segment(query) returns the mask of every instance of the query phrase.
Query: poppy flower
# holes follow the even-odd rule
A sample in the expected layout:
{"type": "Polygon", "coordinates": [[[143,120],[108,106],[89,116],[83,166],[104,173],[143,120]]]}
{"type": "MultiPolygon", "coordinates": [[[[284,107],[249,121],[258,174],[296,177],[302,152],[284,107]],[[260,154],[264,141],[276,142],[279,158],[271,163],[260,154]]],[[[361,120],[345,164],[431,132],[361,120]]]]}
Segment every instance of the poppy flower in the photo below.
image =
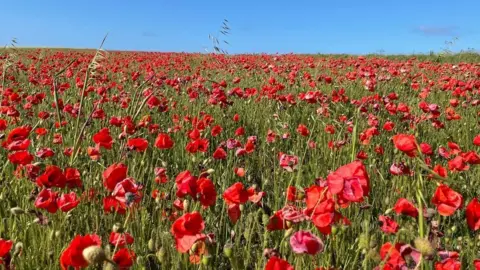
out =
{"type": "Polygon", "coordinates": [[[298,231],[291,236],[290,241],[290,245],[294,253],[301,254],[303,253],[311,255],[315,255],[323,251],[324,245],[321,239],[315,235],[310,232],[306,231],[298,231]]]}
{"type": "Polygon", "coordinates": [[[416,218],[418,215],[418,211],[416,207],[411,202],[404,198],[399,198],[401,199],[398,199],[393,209],[398,214],[396,215],[401,215],[399,214],[410,216],[416,218]]]}
{"type": "Polygon", "coordinates": [[[327,183],[329,190],[332,194],[338,194],[343,199],[347,201],[354,202],[361,202],[365,196],[368,196],[369,190],[369,178],[365,167],[361,161],[356,161],[340,167],[336,171],[329,174],[327,178],[327,183]]]}
{"type": "Polygon", "coordinates": [[[399,228],[399,224],[389,217],[388,216],[380,215],[379,217],[379,221],[382,223],[381,228],[381,229],[384,233],[391,234],[395,234],[398,232],[399,228]]]}
{"type": "Polygon", "coordinates": [[[270,257],[270,258],[265,266],[265,270],[294,270],[294,268],[286,261],[282,259],[275,256],[270,257]]]}
{"type": "Polygon", "coordinates": [[[49,188],[54,187],[64,188],[67,184],[67,180],[62,170],[58,167],[54,165],[51,165],[47,166],[43,174],[38,177],[37,176],[36,182],[38,186],[43,187],[49,188]]]}
{"type": "Polygon", "coordinates": [[[280,167],[281,167],[287,171],[289,172],[293,172],[296,168],[298,164],[298,157],[293,155],[288,155],[283,153],[279,153],[279,159],[280,167]]]}
{"type": "Polygon", "coordinates": [[[18,151],[16,152],[8,155],[8,157],[9,161],[13,164],[18,165],[25,165],[29,164],[33,161],[34,157],[34,156],[27,151],[18,151]]]}
{"type": "Polygon", "coordinates": [[[77,235],[72,241],[69,245],[62,253],[60,259],[60,263],[62,270],[66,270],[70,267],[76,268],[80,268],[87,267],[89,264],[87,260],[83,257],[83,251],[87,248],[93,246],[101,246],[101,241],[100,237],[94,234],[89,235],[84,235],[86,236],[77,235]]]}
{"type": "Polygon", "coordinates": [[[155,141],[155,147],[157,147],[159,149],[169,149],[173,147],[174,145],[174,143],[168,134],[164,133],[160,133],[157,137],[155,141]]]}
{"type": "Polygon", "coordinates": [[[123,202],[118,200],[113,196],[108,196],[103,199],[103,208],[105,213],[117,213],[122,215],[126,213],[127,207],[126,203],[123,202]]]}
{"type": "Polygon", "coordinates": [[[473,144],[477,146],[480,146],[480,134],[476,136],[475,136],[473,140],[473,144]]]}
{"type": "Polygon", "coordinates": [[[432,203],[436,205],[439,213],[443,216],[449,216],[453,215],[456,210],[460,208],[463,202],[463,198],[460,194],[456,192],[446,185],[442,184],[436,188],[436,190],[432,199],[432,203]]]}
{"type": "Polygon", "coordinates": [[[196,198],[198,185],[197,184],[197,177],[192,175],[191,175],[190,171],[187,170],[182,172],[178,174],[175,180],[177,189],[176,195],[180,198],[182,198],[188,195],[189,195],[193,198],[196,198]]]}
{"type": "Polygon", "coordinates": [[[82,186],[83,185],[80,177],[80,173],[77,169],[73,168],[65,168],[64,173],[66,180],[66,186],[69,188],[77,188],[75,187],[81,188],[82,186]]]}
{"type": "Polygon", "coordinates": [[[225,201],[228,205],[233,204],[243,204],[247,202],[249,196],[248,192],[244,187],[244,186],[241,182],[237,182],[225,190],[223,194],[223,197],[225,201]]]}
{"type": "Polygon", "coordinates": [[[129,233],[125,232],[121,233],[115,232],[111,232],[109,239],[109,243],[114,246],[118,248],[122,248],[126,246],[126,245],[130,245],[134,243],[134,239],[129,233]]]}
{"type": "MultiPolygon", "coordinates": [[[[11,130],[7,136],[6,141],[2,142],[2,146],[7,149],[8,149],[10,144],[17,142],[22,142],[19,144],[23,144],[24,142],[28,137],[32,128],[29,126],[21,126],[15,128],[11,130]]],[[[24,149],[22,150],[27,150],[25,149],[24,149]]]]}
{"type": "Polygon", "coordinates": [[[80,201],[77,197],[77,196],[75,192],[71,192],[67,194],[62,194],[57,200],[57,204],[59,209],[63,212],[67,212],[77,207],[80,202],[80,201]]]}
{"type": "Polygon", "coordinates": [[[146,139],[142,138],[132,138],[134,139],[129,139],[127,142],[127,147],[131,150],[133,150],[139,152],[144,152],[148,147],[148,142],[146,139]]]}
{"type": "Polygon", "coordinates": [[[449,161],[448,162],[448,167],[450,171],[455,172],[465,171],[469,169],[469,165],[466,164],[464,158],[461,156],[456,156],[455,158],[449,161]]]}
{"type": "Polygon", "coordinates": [[[203,219],[200,213],[196,212],[187,213],[178,218],[172,225],[171,232],[175,239],[175,245],[177,250],[181,253],[185,253],[189,251],[196,241],[205,239],[206,235],[201,233],[205,227],[203,219]]]}
{"type": "Polygon", "coordinates": [[[227,155],[226,151],[221,147],[217,148],[213,154],[213,158],[218,160],[222,160],[226,159],[227,155]]]}
{"type": "Polygon", "coordinates": [[[386,263],[383,269],[401,269],[406,263],[400,252],[402,245],[403,244],[397,243],[393,245],[389,242],[386,243],[381,246],[380,251],[380,255],[382,259],[382,260],[386,260],[386,263]]]}
{"type": "Polygon", "coordinates": [[[128,170],[127,166],[122,163],[115,163],[111,165],[106,169],[105,170],[102,175],[103,179],[103,184],[109,191],[113,191],[116,185],[127,177],[127,170],[128,170]]]}
{"type": "Polygon", "coordinates": [[[213,184],[211,180],[207,178],[201,178],[197,180],[197,181],[199,200],[202,206],[206,208],[207,207],[215,205],[217,195],[214,184],[213,184]]]}
{"type": "Polygon", "coordinates": [[[218,136],[222,131],[223,130],[221,126],[219,125],[215,125],[217,126],[213,126],[211,130],[211,135],[214,137],[218,136]]]}
{"type": "MultiPolygon", "coordinates": [[[[9,254],[11,249],[13,245],[13,242],[10,240],[5,240],[1,238],[0,239],[0,265],[4,264],[9,257],[10,256],[9,254]]],[[[7,269],[9,269],[8,267],[7,265],[7,269]]]]}
{"type": "Polygon", "coordinates": [[[94,134],[92,138],[95,143],[96,144],[106,149],[110,149],[112,148],[113,140],[110,134],[110,130],[107,128],[103,128],[98,132],[95,134],[94,134]]]}
{"type": "Polygon", "coordinates": [[[126,248],[121,248],[114,254],[112,260],[116,263],[119,270],[127,270],[131,267],[132,267],[136,258],[136,254],[133,251],[126,248]]]}
{"type": "Polygon", "coordinates": [[[57,199],[58,197],[58,193],[56,192],[51,191],[51,189],[43,189],[37,196],[35,201],[34,204],[36,208],[43,209],[47,210],[50,213],[56,213],[58,209],[57,199]]]}
{"type": "Polygon", "coordinates": [[[475,259],[477,260],[474,260],[473,264],[475,269],[476,270],[480,270],[480,259],[475,259]]]}
{"type": "Polygon", "coordinates": [[[471,202],[467,205],[466,210],[466,218],[468,226],[471,230],[476,231],[480,229],[480,203],[477,198],[475,198],[471,200],[471,202]]]}
{"type": "Polygon", "coordinates": [[[411,157],[415,156],[417,152],[417,143],[414,135],[402,134],[397,134],[392,137],[395,148],[396,148],[411,157]]]}
{"type": "Polygon", "coordinates": [[[301,135],[305,137],[309,135],[310,133],[310,132],[306,126],[302,124],[299,124],[296,131],[301,135]]]}

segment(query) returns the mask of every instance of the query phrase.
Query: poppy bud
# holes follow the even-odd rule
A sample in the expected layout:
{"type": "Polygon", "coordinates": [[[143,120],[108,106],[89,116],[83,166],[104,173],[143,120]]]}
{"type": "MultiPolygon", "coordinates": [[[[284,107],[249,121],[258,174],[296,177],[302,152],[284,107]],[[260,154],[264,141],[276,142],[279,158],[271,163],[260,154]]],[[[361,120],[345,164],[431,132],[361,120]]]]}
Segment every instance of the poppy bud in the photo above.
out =
{"type": "Polygon", "coordinates": [[[289,228],[291,229],[286,230],[284,234],[284,238],[288,238],[293,232],[293,228],[289,228]]]}
{"type": "Polygon", "coordinates": [[[209,255],[204,255],[203,257],[202,255],[202,259],[201,261],[203,265],[207,266],[211,264],[211,256],[209,255]]]}
{"type": "Polygon", "coordinates": [[[156,254],[157,259],[161,262],[165,260],[166,256],[166,252],[164,248],[162,247],[156,252],[155,256],[156,254]]]}
{"type": "Polygon", "coordinates": [[[189,205],[189,201],[188,200],[184,200],[183,203],[183,207],[185,212],[188,212],[189,205]]]}
{"type": "Polygon", "coordinates": [[[23,249],[23,244],[22,242],[18,242],[15,244],[13,256],[15,257],[20,255],[22,253],[23,249]]]}
{"type": "Polygon", "coordinates": [[[106,260],[106,256],[104,250],[99,246],[90,246],[86,248],[85,248],[82,253],[83,258],[90,264],[98,265],[106,260]]]}
{"type": "Polygon", "coordinates": [[[209,174],[213,174],[211,173],[215,172],[215,170],[211,168],[207,170],[208,175],[209,174]]]}
{"type": "Polygon", "coordinates": [[[148,248],[151,252],[155,252],[156,250],[156,245],[154,240],[153,239],[149,239],[147,246],[148,248]]]}
{"type": "Polygon", "coordinates": [[[392,211],[392,209],[390,208],[385,211],[385,215],[389,215],[392,211]]]}
{"type": "Polygon", "coordinates": [[[415,247],[423,256],[428,257],[433,255],[435,251],[428,239],[424,238],[416,238],[414,241],[414,245],[415,247]]]}
{"type": "Polygon", "coordinates": [[[367,234],[363,233],[361,234],[360,235],[358,239],[358,247],[361,249],[367,249],[369,246],[369,239],[367,234]]]}
{"type": "Polygon", "coordinates": [[[112,231],[116,233],[123,233],[124,229],[123,230],[123,225],[120,223],[115,223],[113,226],[112,231]]]}
{"type": "Polygon", "coordinates": [[[10,209],[10,212],[14,215],[20,215],[25,213],[25,212],[22,208],[18,207],[14,207],[10,209]]]}
{"type": "Polygon", "coordinates": [[[140,266],[144,266],[146,265],[146,261],[144,257],[140,256],[139,255],[136,259],[136,263],[140,266]]]}
{"type": "Polygon", "coordinates": [[[233,252],[233,248],[232,244],[226,244],[224,247],[224,255],[228,258],[232,258],[233,252]]]}

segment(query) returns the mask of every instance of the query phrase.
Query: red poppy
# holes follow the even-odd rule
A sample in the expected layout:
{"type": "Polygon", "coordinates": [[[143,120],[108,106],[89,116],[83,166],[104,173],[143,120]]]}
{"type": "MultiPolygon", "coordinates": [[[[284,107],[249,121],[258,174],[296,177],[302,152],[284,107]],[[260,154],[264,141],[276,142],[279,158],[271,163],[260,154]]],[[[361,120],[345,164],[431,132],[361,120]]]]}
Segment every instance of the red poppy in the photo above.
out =
{"type": "Polygon", "coordinates": [[[107,128],[102,128],[98,133],[94,134],[92,138],[95,143],[100,146],[106,149],[110,149],[112,148],[113,140],[110,134],[110,130],[107,128]]]}
{"type": "Polygon", "coordinates": [[[458,193],[453,190],[446,185],[442,184],[438,186],[432,199],[432,203],[436,205],[439,213],[443,216],[449,216],[453,215],[456,210],[460,208],[463,202],[463,197],[458,193]]]}
{"type": "Polygon", "coordinates": [[[306,205],[305,214],[311,217],[313,223],[321,233],[326,234],[330,234],[333,224],[341,218],[341,215],[335,209],[335,203],[329,194],[327,187],[322,187],[314,185],[305,190],[306,198],[306,205]]]}
{"type": "Polygon", "coordinates": [[[191,141],[187,144],[185,150],[188,152],[193,154],[199,152],[206,152],[208,149],[209,143],[208,139],[196,139],[198,140],[191,141]]]}
{"type": "Polygon", "coordinates": [[[62,170],[58,167],[53,165],[48,165],[50,166],[47,166],[43,174],[38,177],[37,176],[36,182],[38,186],[43,187],[49,188],[54,187],[64,188],[67,184],[67,180],[62,170]]]}
{"type": "Polygon", "coordinates": [[[466,210],[466,218],[468,226],[471,230],[476,231],[480,229],[480,203],[477,198],[475,198],[467,205],[466,210]]]}
{"type": "Polygon", "coordinates": [[[461,156],[456,156],[455,158],[449,161],[448,162],[448,167],[450,171],[455,172],[465,171],[469,169],[469,165],[466,164],[464,158],[461,156]]]}
{"type": "Polygon", "coordinates": [[[215,205],[217,195],[214,184],[213,184],[211,180],[207,178],[201,178],[197,180],[198,191],[199,197],[198,195],[199,200],[203,207],[207,207],[215,205]]]}
{"type": "Polygon", "coordinates": [[[126,248],[121,248],[114,254],[112,260],[116,263],[119,270],[127,270],[131,267],[132,267],[136,258],[136,254],[133,251],[126,248]]]}
{"type": "Polygon", "coordinates": [[[222,160],[226,159],[227,155],[226,151],[221,147],[217,148],[213,154],[213,158],[215,159],[222,160]]]}
{"type": "Polygon", "coordinates": [[[142,138],[132,138],[134,139],[129,139],[127,143],[127,147],[131,150],[133,150],[139,152],[144,152],[148,147],[148,142],[146,139],[142,138]]]}
{"type": "Polygon", "coordinates": [[[480,270],[480,259],[475,259],[477,260],[473,260],[475,261],[473,262],[475,270],[480,270]]]}
{"type": "Polygon", "coordinates": [[[425,155],[432,155],[433,153],[433,149],[429,144],[425,143],[421,143],[420,146],[421,152],[425,155]]]}
{"type": "Polygon", "coordinates": [[[43,189],[37,196],[35,201],[34,204],[36,208],[44,209],[46,210],[50,213],[56,213],[58,209],[57,199],[58,197],[58,193],[56,192],[51,191],[51,189],[43,189]]]}
{"type": "Polygon", "coordinates": [[[221,126],[219,125],[215,125],[217,126],[213,126],[211,130],[211,135],[214,137],[218,136],[222,131],[223,130],[221,126]]]}
{"type": "Polygon", "coordinates": [[[433,171],[439,176],[445,178],[448,176],[447,169],[442,166],[439,164],[435,165],[433,171]]]}
{"type": "Polygon", "coordinates": [[[127,166],[122,163],[115,163],[111,165],[103,172],[102,176],[103,178],[103,184],[109,191],[113,191],[116,185],[127,177],[127,170],[128,170],[127,166]]]}
{"type": "Polygon", "coordinates": [[[390,121],[388,121],[384,124],[383,129],[386,131],[392,131],[395,126],[395,123],[390,121]]]}
{"type": "Polygon", "coordinates": [[[109,239],[109,243],[114,246],[118,248],[122,248],[126,246],[126,245],[130,245],[134,243],[134,239],[129,233],[125,232],[121,233],[115,232],[111,232],[109,239]]]}
{"type": "Polygon", "coordinates": [[[123,202],[119,201],[113,196],[108,196],[103,199],[103,208],[105,213],[117,213],[122,215],[126,213],[127,205],[123,202]]]}
{"type": "Polygon", "coordinates": [[[42,148],[36,152],[36,156],[43,159],[54,156],[55,153],[54,152],[51,148],[42,148]]]}
{"type": "MultiPolygon", "coordinates": [[[[1,238],[0,239],[0,265],[4,264],[9,258],[10,256],[10,251],[13,245],[13,242],[10,240],[5,240],[1,238]]],[[[7,268],[8,269],[9,269],[8,265],[7,268]]]]}
{"type": "Polygon", "coordinates": [[[28,151],[18,151],[16,152],[8,155],[8,157],[9,161],[13,164],[18,165],[25,165],[29,164],[33,161],[34,157],[35,156],[31,155],[28,151]]]}
{"type": "Polygon", "coordinates": [[[404,198],[400,198],[396,203],[393,209],[399,215],[401,214],[409,216],[416,218],[418,215],[418,211],[416,207],[411,202],[404,198]]]}
{"type": "Polygon", "coordinates": [[[275,256],[270,257],[270,258],[265,266],[265,270],[294,270],[294,268],[286,261],[282,259],[275,256]]]}
{"type": "Polygon", "coordinates": [[[382,260],[386,260],[386,264],[383,269],[401,269],[401,267],[405,266],[406,262],[405,261],[401,255],[400,251],[402,244],[397,243],[393,245],[389,242],[386,243],[381,246],[380,251],[380,255],[382,259],[382,260]]]}
{"type": "Polygon", "coordinates": [[[233,204],[243,204],[247,202],[248,200],[249,195],[248,191],[244,188],[244,186],[241,182],[237,182],[225,190],[223,194],[223,197],[228,205],[233,204]]]}
{"type": "Polygon", "coordinates": [[[379,217],[379,221],[382,223],[381,228],[381,229],[384,233],[391,234],[395,234],[398,232],[399,228],[399,224],[389,217],[388,216],[380,215],[379,217]]]}
{"type": "Polygon", "coordinates": [[[77,188],[75,187],[81,188],[82,186],[83,185],[80,177],[80,173],[77,169],[73,168],[65,168],[64,173],[66,180],[66,186],[69,188],[77,188]]]}
{"type": "Polygon", "coordinates": [[[473,144],[477,146],[480,146],[480,134],[476,136],[473,140],[473,144]]]}
{"type": "Polygon", "coordinates": [[[67,212],[77,207],[80,202],[80,201],[77,197],[76,193],[75,192],[71,192],[67,194],[62,194],[57,200],[57,204],[59,209],[63,212],[67,212]]]}
{"type": "Polygon", "coordinates": [[[279,155],[279,163],[282,168],[289,172],[293,172],[296,168],[298,164],[298,157],[293,155],[288,155],[280,152],[279,155]]]}
{"type": "Polygon", "coordinates": [[[74,238],[70,244],[62,253],[60,259],[60,263],[62,270],[66,270],[70,267],[77,268],[87,267],[89,264],[85,259],[83,255],[83,250],[91,246],[101,246],[101,240],[99,236],[93,234],[91,235],[86,235],[84,236],[78,235],[74,238]]]}
{"type": "Polygon", "coordinates": [[[174,145],[174,143],[168,134],[164,133],[160,133],[157,137],[155,141],[155,147],[157,147],[159,149],[169,149],[173,147],[174,145]]]}
{"type": "Polygon", "coordinates": [[[369,178],[365,167],[361,161],[356,161],[340,167],[336,171],[329,174],[327,178],[327,182],[329,190],[332,194],[338,194],[341,199],[352,202],[361,202],[365,196],[368,196],[369,190],[369,178]]]}
{"type": "Polygon", "coordinates": [[[197,190],[197,177],[192,175],[191,175],[190,171],[187,170],[182,172],[178,174],[175,180],[177,188],[177,190],[176,195],[180,198],[182,198],[188,195],[189,195],[193,198],[196,198],[197,190]]]}
{"type": "MultiPolygon", "coordinates": [[[[20,145],[24,144],[24,139],[25,141],[28,137],[32,128],[29,126],[21,126],[15,128],[10,131],[6,139],[2,144],[3,148],[9,149],[11,144],[17,144],[18,146],[18,141],[20,145]]],[[[21,150],[27,150],[25,149],[18,149],[21,150]]]]}
{"type": "Polygon", "coordinates": [[[394,145],[396,148],[411,157],[415,156],[417,152],[417,143],[414,135],[401,134],[397,134],[392,137],[394,145]]]}
{"type": "Polygon", "coordinates": [[[299,124],[296,131],[298,131],[296,132],[303,136],[308,136],[310,133],[308,129],[305,125],[301,124],[299,124]]]}
{"type": "Polygon", "coordinates": [[[191,213],[187,213],[180,217],[173,223],[171,228],[171,232],[175,238],[176,248],[180,253],[185,253],[189,251],[196,241],[205,239],[207,235],[201,234],[205,227],[203,219],[199,212],[193,212],[191,213]]]}

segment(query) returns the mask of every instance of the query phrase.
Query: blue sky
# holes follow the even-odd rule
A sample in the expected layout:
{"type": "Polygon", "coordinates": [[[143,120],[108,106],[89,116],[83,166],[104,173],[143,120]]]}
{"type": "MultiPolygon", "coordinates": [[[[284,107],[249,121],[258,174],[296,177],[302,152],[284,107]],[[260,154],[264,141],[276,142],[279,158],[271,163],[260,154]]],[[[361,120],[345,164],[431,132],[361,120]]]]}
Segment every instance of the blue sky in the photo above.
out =
{"type": "Polygon", "coordinates": [[[382,0],[305,1],[265,0],[221,1],[173,0],[129,1],[125,0],[111,1],[93,0],[75,1],[2,0],[0,12],[0,45],[8,44],[12,37],[16,37],[20,46],[35,47],[57,47],[94,48],[98,47],[104,35],[110,33],[104,48],[122,50],[175,51],[200,52],[213,46],[207,35],[217,33],[225,17],[230,22],[231,34],[226,38],[231,46],[222,46],[231,53],[345,53],[362,54],[383,51],[388,54],[440,51],[445,47],[445,41],[459,37],[452,49],[457,50],[472,48],[480,49],[480,0],[435,1],[427,0],[406,0],[398,1],[382,0]]]}

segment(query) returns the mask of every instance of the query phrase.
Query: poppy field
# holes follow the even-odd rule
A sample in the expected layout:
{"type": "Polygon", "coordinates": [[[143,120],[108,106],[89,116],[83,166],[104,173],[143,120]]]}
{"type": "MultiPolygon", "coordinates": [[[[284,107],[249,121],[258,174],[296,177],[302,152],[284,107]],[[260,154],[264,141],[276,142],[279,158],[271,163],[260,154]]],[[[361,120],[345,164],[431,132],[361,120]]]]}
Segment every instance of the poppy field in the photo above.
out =
{"type": "Polygon", "coordinates": [[[480,66],[477,59],[414,57],[280,55],[238,55],[130,52],[83,50],[24,49],[0,51],[0,143],[0,269],[298,269],[480,269],[480,66]]]}

